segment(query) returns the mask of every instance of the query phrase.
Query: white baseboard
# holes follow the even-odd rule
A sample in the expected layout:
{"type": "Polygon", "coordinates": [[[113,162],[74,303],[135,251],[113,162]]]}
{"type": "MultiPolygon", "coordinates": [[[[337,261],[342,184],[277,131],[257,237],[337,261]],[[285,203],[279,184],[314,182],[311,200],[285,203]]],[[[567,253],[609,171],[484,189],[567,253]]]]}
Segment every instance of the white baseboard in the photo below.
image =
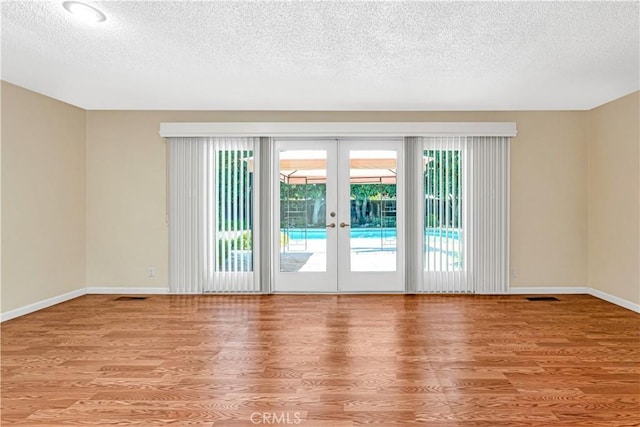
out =
{"type": "Polygon", "coordinates": [[[512,294],[589,294],[589,287],[511,287],[509,293],[512,294]]]}
{"type": "Polygon", "coordinates": [[[627,300],[621,298],[607,293],[593,288],[589,288],[589,294],[596,297],[604,300],[627,309],[631,310],[635,312],[640,313],[640,304],[636,304],[627,300]]]}
{"type": "Polygon", "coordinates": [[[2,322],[37,311],[81,296],[87,293],[85,288],[81,288],[61,295],[56,296],[34,303],[0,314],[0,322],[2,322]]]}
{"type": "Polygon", "coordinates": [[[169,294],[169,288],[159,287],[89,287],[85,289],[87,294],[169,294]]]}
{"type": "MultiPolygon", "coordinates": [[[[159,287],[89,287],[76,290],[31,304],[0,314],[0,322],[2,322],[40,310],[69,300],[87,294],[169,294],[169,288],[159,287]]],[[[640,305],[615,296],[599,290],[587,287],[511,287],[509,294],[588,294],[627,309],[640,313],[640,305]]]]}

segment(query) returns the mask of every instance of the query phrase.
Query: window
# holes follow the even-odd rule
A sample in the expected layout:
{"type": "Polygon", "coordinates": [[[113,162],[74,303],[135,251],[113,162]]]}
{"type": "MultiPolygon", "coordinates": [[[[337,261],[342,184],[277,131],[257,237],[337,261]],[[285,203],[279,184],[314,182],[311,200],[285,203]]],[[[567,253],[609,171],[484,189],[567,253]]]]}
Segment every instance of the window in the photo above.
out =
{"type": "Polygon", "coordinates": [[[423,147],[423,186],[421,194],[424,198],[423,211],[423,273],[422,282],[418,287],[418,291],[440,293],[504,293],[508,291],[508,247],[509,137],[431,137],[422,139],[423,147]]]}
{"type": "Polygon", "coordinates": [[[259,292],[259,282],[256,278],[257,265],[254,249],[258,240],[255,208],[258,196],[255,190],[257,183],[255,170],[257,165],[254,154],[259,138],[169,138],[170,210],[169,214],[170,248],[170,290],[175,293],[232,292],[259,292]]]}

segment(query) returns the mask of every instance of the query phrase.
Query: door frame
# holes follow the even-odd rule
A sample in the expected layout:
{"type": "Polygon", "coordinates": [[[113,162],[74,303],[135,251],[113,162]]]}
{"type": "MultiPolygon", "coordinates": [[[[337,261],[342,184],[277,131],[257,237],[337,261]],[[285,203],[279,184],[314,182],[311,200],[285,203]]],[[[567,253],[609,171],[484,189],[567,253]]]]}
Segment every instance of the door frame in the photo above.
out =
{"type": "Polygon", "coordinates": [[[404,257],[405,245],[405,207],[404,138],[396,137],[359,137],[357,138],[274,138],[271,145],[272,153],[272,173],[271,200],[273,208],[271,229],[273,282],[272,291],[276,293],[403,293],[405,289],[405,261],[404,257]],[[397,191],[396,202],[396,270],[391,272],[350,272],[350,258],[350,239],[344,237],[344,233],[349,232],[351,228],[327,227],[327,244],[326,272],[280,272],[280,180],[278,176],[280,169],[280,151],[285,150],[304,150],[308,143],[308,150],[321,149],[327,151],[327,171],[326,212],[337,212],[337,216],[328,222],[350,222],[350,203],[343,200],[350,200],[349,151],[353,149],[358,150],[393,150],[397,151],[396,178],[397,191]],[[299,285],[304,279],[304,289],[299,285]]]}
{"type": "Polygon", "coordinates": [[[280,268],[281,243],[280,192],[280,152],[284,150],[292,150],[301,151],[305,150],[304,145],[309,144],[308,150],[324,150],[327,154],[327,175],[326,190],[327,210],[336,211],[336,207],[328,205],[330,200],[337,204],[337,146],[334,139],[325,139],[287,138],[283,139],[274,139],[271,144],[273,164],[272,169],[272,187],[270,196],[273,208],[272,221],[270,228],[272,236],[272,251],[273,291],[288,293],[334,293],[338,292],[337,281],[337,253],[328,249],[337,245],[337,227],[327,228],[326,251],[326,267],[324,272],[282,272],[280,268]],[[302,290],[300,285],[301,275],[303,273],[305,285],[302,290]]]}
{"type": "MultiPolygon", "coordinates": [[[[350,239],[339,234],[338,243],[338,291],[342,293],[389,293],[404,292],[405,288],[405,260],[404,256],[405,246],[405,199],[406,195],[404,163],[404,138],[341,138],[337,140],[338,150],[338,159],[340,163],[338,169],[338,217],[340,222],[345,218],[350,221],[350,204],[340,203],[340,201],[349,200],[350,196],[350,174],[349,153],[352,149],[356,151],[373,150],[389,151],[393,150],[397,151],[396,177],[396,271],[351,271],[350,259],[351,255],[350,239]]],[[[344,233],[349,229],[343,229],[338,233],[344,233]]]]}

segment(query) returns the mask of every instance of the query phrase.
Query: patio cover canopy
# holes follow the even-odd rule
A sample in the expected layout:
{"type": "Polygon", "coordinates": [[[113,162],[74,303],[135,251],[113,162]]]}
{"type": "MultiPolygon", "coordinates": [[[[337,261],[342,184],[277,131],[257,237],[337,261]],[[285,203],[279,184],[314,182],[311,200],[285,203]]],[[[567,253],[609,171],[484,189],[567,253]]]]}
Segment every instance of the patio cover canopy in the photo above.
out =
{"type": "MultiPolygon", "coordinates": [[[[318,150],[297,150],[293,151],[284,151],[280,153],[280,181],[290,184],[317,184],[326,183],[327,165],[326,152],[318,150]]],[[[366,151],[352,151],[350,162],[350,182],[360,184],[396,184],[397,159],[395,151],[382,151],[368,150],[366,151]]]]}

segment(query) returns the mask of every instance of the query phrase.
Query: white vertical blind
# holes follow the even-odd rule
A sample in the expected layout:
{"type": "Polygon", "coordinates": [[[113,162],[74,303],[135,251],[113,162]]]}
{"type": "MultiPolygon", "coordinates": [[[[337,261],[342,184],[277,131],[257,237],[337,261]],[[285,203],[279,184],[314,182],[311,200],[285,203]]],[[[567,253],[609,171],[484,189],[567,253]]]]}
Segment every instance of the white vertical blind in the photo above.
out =
{"type": "Polygon", "coordinates": [[[260,142],[255,148],[254,157],[261,160],[256,163],[255,174],[258,178],[255,188],[257,189],[255,201],[255,206],[259,208],[259,224],[264,224],[263,232],[259,239],[260,247],[255,246],[254,255],[254,259],[260,260],[260,277],[259,281],[262,292],[267,293],[272,291],[274,283],[273,272],[274,255],[272,249],[272,235],[271,228],[274,215],[274,201],[272,195],[273,164],[272,159],[273,153],[272,146],[273,140],[268,137],[261,137],[260,142]]]}
{"type": "Polygon", "coordinates": [[[254,210],[258,196],[255,190],[257,182],[255,151],[259,138],[169,138],[170,184],[169,196],[170,274],[170,288],[173,293],[221,292],[226,293],[259,291],[259,282],[256,278],[258,267],[253,248],[258,244],[258,222],[254,210]]]}
{"type": "Polygon", "coordinates": [[[405,292],[412,293],[423,291],[424,261],[423,249],[424,245],[424,223],[425,207],[424,186],[421,177],[424,171],[423,148],[422,138],[414,137],[406,137],[404,150],[405,154],[404,170],[405,176],[405,212],[410,214],[406,215],[405,258],[405,292]]]}
{"type": "Polygon", "coordinates": [[[495,294],[508,293],[509,287],[509,137],[474,137],[469,140],[468,152],[473,169],[470,184],[471,208],[469,226],[469,238],[472,245],[470,269],[474,292],[481,294],[495,294]]]}
{"type": "Polygon", "coordinates": [[[424,198],[424,277],[419,289],[424,292],[441,293],[470,293],[495,294],[508,292],[508,191],[509,137],[434,137],[422,139],[423,149],[423,188],[421,193],[424,198]]]}

